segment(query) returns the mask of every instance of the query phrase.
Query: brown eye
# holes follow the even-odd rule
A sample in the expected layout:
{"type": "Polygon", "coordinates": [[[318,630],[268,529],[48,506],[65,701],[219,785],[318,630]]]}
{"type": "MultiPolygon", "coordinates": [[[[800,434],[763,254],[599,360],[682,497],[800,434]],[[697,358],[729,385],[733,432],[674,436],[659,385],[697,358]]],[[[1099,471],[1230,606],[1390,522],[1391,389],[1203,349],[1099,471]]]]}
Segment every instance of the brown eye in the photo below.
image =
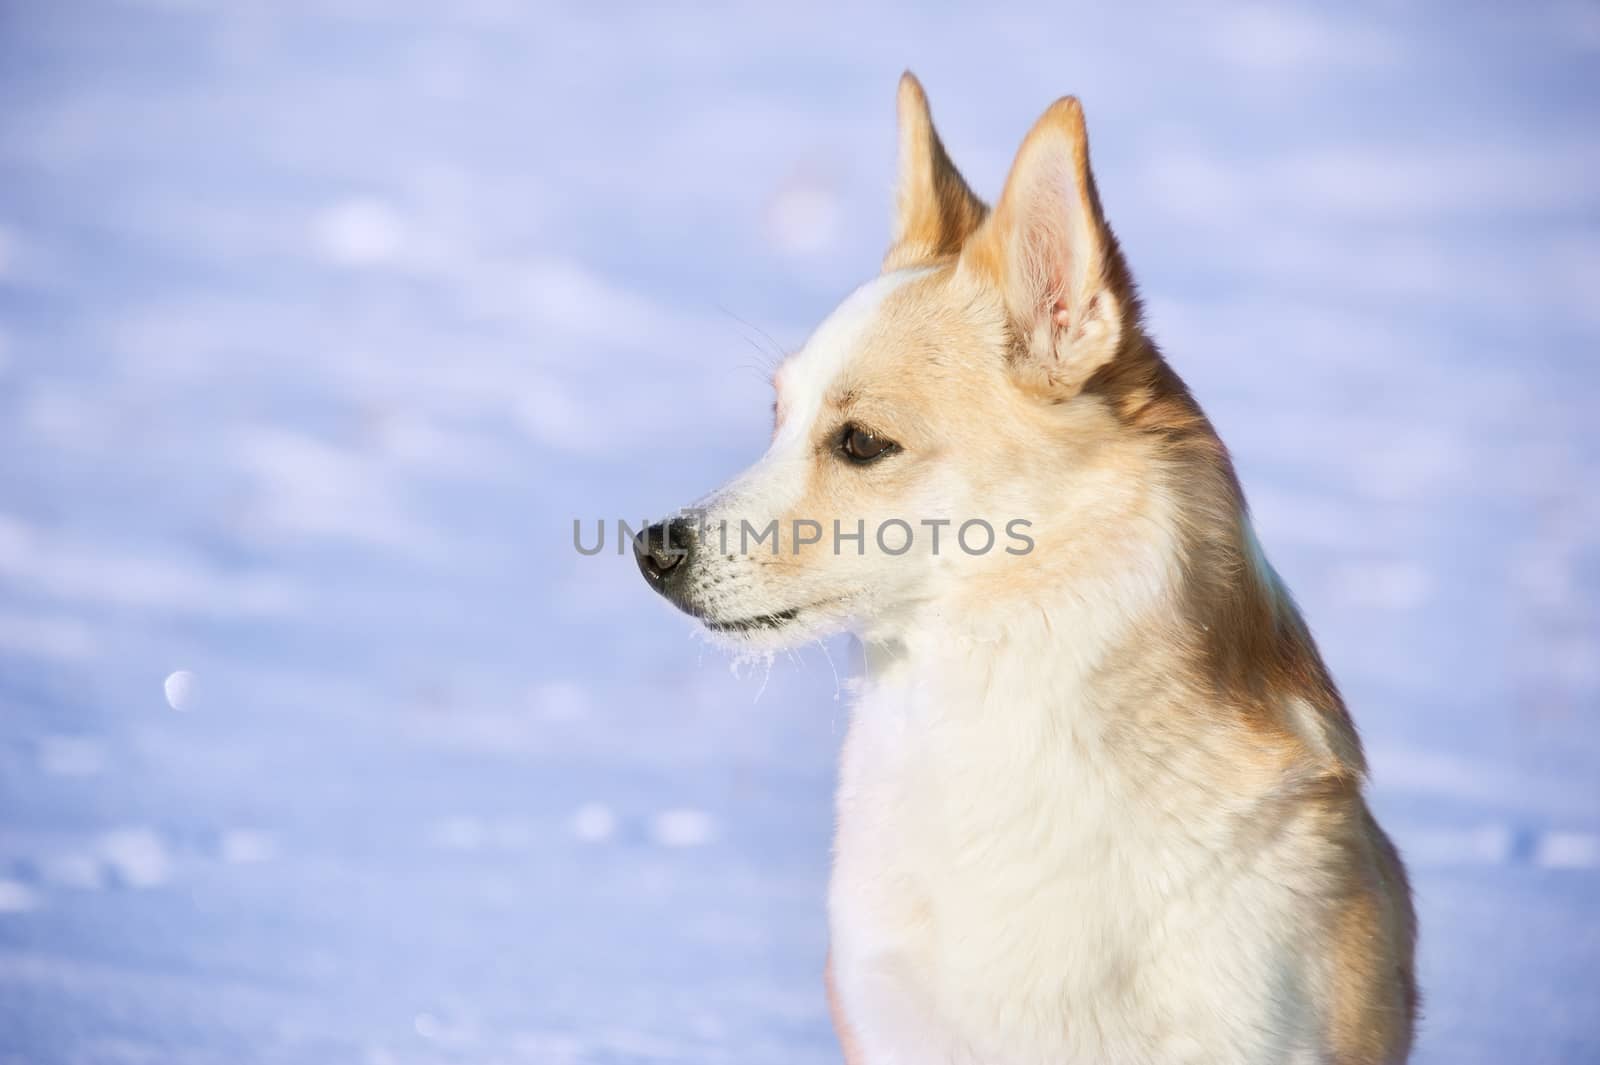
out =
{"type": "Polygon", "coordinates": [[[898,445],[884,437],[872,433],[858,426],[848,425],[842,430],[839,443],[840,450],[847,459],[858,464],[870,463],[898,449],[898,445]]]}

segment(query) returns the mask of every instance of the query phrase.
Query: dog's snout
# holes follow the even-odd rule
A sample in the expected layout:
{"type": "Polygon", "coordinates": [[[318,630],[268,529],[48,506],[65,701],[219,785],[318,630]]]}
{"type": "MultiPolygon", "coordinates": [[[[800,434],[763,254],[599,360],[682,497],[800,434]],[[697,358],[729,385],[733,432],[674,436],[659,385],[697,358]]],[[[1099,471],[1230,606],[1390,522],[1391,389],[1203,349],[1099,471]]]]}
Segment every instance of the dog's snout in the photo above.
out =
{"type": "Polygon", "coordinates": [[[682,517],[651,525],[637,534],[634,540],[634,550],[640,570],[648,581],[659,590],[664,590],[667,583],[684,572],[693,546],[692,525],[682,517]]]}

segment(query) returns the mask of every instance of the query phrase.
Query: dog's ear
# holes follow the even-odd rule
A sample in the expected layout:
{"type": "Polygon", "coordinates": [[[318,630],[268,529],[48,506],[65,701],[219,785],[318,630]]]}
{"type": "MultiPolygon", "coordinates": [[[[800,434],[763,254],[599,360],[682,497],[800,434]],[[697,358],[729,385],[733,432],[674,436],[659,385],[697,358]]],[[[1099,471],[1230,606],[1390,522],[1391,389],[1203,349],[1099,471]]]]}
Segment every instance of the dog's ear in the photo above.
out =
{"type": "Polygon", "coordinates": [[[1083,111],[1077,99],[1069,96],[1054,103],[1034,125],[1019,150],[994,213],[963,249],[960,271],[998,290],[1022,348],[1015,366],[1023,386],[1054,397],[1070,396],[1116,355],[1125,336],[1136,326],[1136,299],[1110,229],[1104,220],[1092,174],[1083,111]]]}
{"type": "Polygon", "coordinates": [[[971,190],[949,158],[934,126],[926,95],[916,77],[908,71],[901,76],[898,93],[898,129],[899,155],[894,238],[884,263],[885,271],[916,265],[958,253],[969,235],[980,225],[989,209],[971,190]]]}

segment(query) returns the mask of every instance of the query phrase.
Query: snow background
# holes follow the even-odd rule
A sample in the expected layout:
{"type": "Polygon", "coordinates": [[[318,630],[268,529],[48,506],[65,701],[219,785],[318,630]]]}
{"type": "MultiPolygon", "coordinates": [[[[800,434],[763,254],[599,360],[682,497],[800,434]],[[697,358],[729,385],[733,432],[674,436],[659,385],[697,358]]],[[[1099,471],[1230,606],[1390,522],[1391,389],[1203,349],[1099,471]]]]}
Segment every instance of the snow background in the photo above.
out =
{"type": "Polygon", "coordinates": [[[573,552],[571,520],[659,515],[701,494],[757,455],[767,437],[767,363],[876,268],[887,235],[895,77],[908,65],[922,75],[949,148],[980,192],[993,196],[1022,133],[1050,100],[1070,90],[1085,99],[1105,202],[1148,296],[1152,328],[1233,446],[1268,549],[1304,606],[1371,748],[1376,806],[1414,870],[1428,1005],[1417,1061],[1453,1065],[1600,1061],[1600,359],[1600,11],[1592,3],[1012,8],[1005,13],[821,3],[756,12],[500,4],[0,2],[0,1063],[836,1062],[820,986],[831,783],[853,653],[844,639],[739,674],[644,588],[630,558],[573,552]],[[162,683],[177,669],[194,671],[185,711],[168,707],[162,683]]]}

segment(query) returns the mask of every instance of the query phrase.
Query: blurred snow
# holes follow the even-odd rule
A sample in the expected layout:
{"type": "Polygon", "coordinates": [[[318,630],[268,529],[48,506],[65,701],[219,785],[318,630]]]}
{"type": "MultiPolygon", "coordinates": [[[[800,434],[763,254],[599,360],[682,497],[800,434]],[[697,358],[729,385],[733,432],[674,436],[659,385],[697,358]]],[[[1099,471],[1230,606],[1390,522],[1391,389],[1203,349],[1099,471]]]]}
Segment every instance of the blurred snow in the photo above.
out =
{"type": "Polygon", "coordinates": [[[705,811],[690,809],[676,809],[659,812],[652,820],[652,835],[661,846],[677,848],[703,846],[713,841],[718,833],[715,819],[705,811]]]}
{"type": "Polygon", "coordinates": [[[229,829],[223,833],[220,843],[220,852],[222,861],[233,864],[250,864],[272,860],[276,856],[277,848],[271,836],[265,833],[247,829],[229,829]]]}
{"type": "Polygon", "coordinates": [[[11,879],[0,879],[0,914],[12,914],[24,912],[33,909],[37,904],[36,893],[25,884],[11,879]]]}
{"type": "Polygon", "coordinates": [[[105,768],[105,755],[99,740],[70,736],[44,736],[40,743],[39,768],[47,775],[76,777],[91,776],[101,773],[105,768]]]}
{"type": "Polygon", "coordinates": [[[837,241],[840,216],[838,197],[825,181],[802,172],[790,176],[781,183],[768,206],[766,223],[773,244],[780,251],[793,255],[815,254],[827,251],[837,241]]]}
{"type": "Polygon", "coordinates": [[[166,844],[156,832],[147,828],[126,828],[107,833],[100,842],[100,853],[105,863],[123,883],[136,887],[153,887],[164,883],[170,878],[171,862],[166,844]]]}
{"type": "Polygon", "coordinates": [[[575,837],[586,842],[600,842],[612,837],[616,827],[616,818],[610,809],[604,803],[592,802],[584,805],[572,816],[571,829],[575,837]]]}
{"type": "Polygon", "coordinates": [[[1368,739],[1378,811],[1410,859],[1421,912],[1427,1016],[1415,1060],[1440,1065],[1600,1061],[1600,438],[1600,184],[1600,21],[1592,4],[1079,6],[937,11],[823,4],[752,11],[414,3],[68,2],[0,6],[0,1059],[53,1062],[675,1062],[790,1065],[837,1061],[820,986],[833,770],[855,650],[843,639],[736,671],[643,586],[626,551],[574,552],[572,520],[638,523],[696,498],[758,454],[767,438],[770,366],[881,260],[891,207],[894,81],[907,65],[922,75],[952,155],[991,196],[1032,118],[1065,91],[1085,99],[1102,193],[1147,296],[1151,327],[1206,404],[1237,457],[1267,550],[1303,604],[1368,739]],[[204,681],[205,713],[171,714],[154,694],[178,663],[204,681]]]}
{"type": "Polygon", "coordinates": [[[375,266],[391,260],[403,249],[405,242],[404,223],[394,210],[382,202],[358,199],[342,202],[328,209],[317,217],[314,232],[315,246],[329,261],[348,266],[375,266]]]}

